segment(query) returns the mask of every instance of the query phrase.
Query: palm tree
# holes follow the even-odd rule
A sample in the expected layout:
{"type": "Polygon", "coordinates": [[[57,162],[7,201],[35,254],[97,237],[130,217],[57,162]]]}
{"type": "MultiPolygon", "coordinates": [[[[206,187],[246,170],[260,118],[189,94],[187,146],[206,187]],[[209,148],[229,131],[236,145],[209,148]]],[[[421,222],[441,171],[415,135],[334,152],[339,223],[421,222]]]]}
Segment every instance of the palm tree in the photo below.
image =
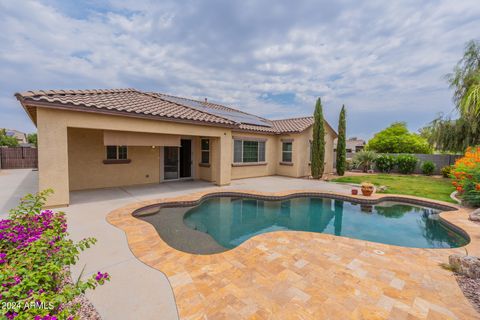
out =
{"type": "Polygon", "coordinates": [[[469,146],[480,144],[480,41],[473,40],[467,43],[463,57],[457,64],[452,73],[447,75],[447,79],[454,92],[453,99],[456,108],[459,114],[459,118],[455,119],[441,116],[431,122],[428,129],[430,133],[429,141],[437,150],[462,152],[469,146]]]}
{"type": "Polygon", "coordinates": [[[476,116],[480,115],[480,70],[472,80],[472,82],[459,102],[459,108],[462,114],[466,116],[476,116]]]}
{"type": "Polygon", "coordinates": [[[361,151],[357,153],[356,153],[353,160],[357,168],[362,168],[364,172],[368,172],[367,171],[372,169],[375,161],[377,157],[377,153],[373,151],[361,151]]]}

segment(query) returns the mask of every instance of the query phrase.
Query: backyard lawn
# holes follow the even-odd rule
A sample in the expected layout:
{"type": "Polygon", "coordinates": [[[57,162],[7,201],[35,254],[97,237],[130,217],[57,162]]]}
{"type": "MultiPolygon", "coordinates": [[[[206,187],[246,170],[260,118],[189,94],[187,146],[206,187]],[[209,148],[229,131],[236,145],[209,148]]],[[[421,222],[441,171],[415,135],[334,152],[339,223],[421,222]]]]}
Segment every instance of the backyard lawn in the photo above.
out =
{"type": "Polygon", "coordinates": [[[378,193],[386,193],[412,195],[422,197],[449,202],[456,202],[450,198],[450,194],[455,190],[450,179],[434,177],[411,175],[379,174],[373,174],[371,175],[340,177],[342,178],[333,179],[334,182],[351,183],[359,184],[363,182],[370,182],[377,186],[386,186],[388,190],[378,193]]]}

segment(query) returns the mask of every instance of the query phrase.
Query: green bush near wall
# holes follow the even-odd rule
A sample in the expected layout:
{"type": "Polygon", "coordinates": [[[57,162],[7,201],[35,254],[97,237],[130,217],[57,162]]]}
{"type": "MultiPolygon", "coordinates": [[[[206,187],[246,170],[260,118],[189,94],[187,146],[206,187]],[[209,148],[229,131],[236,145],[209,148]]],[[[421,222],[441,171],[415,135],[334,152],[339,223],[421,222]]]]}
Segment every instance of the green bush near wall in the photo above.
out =
{"type": "Polygon", "coordinates": [[[422,173],[426,175],[431,175],[433,174],[436,167],[434,163],[431,161],[426,161],[422,163],[421,168],[422,173]]]}
{"type": "Polygon", "coordinates": [[[409,155],[398,155],[396,159],[397,165],[399,172],[405,174],[409,174],[413,173],[415,169],[418,162],[418,160],[415,156],[409,155]]]}
{"type": "Polygon", "coordinates": [[[375,166],[377,170],[384,173],[388,173],[392,171],[396,165],[396,160],[395,156],[382,154],[375,159],[375,166]]]}

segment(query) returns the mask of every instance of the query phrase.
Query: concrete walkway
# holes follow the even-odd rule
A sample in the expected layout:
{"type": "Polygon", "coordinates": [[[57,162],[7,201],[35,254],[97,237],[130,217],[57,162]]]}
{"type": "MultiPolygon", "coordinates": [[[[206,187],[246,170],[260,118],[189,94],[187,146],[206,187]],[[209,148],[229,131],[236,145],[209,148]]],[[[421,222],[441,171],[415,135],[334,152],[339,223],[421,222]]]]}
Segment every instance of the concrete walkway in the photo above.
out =
{"type": "Polygon", "coordinates": [[[27,169],[5,170],[0,170],[0,217],[5,216],[9,210],[17,206],[20,199],[25,195],[29,193],[36,193],[38,190],[38,171],[32,171],[32,169],[27,169]]]}
{"type": "MultiPolygon", "coordinates": [[[[124,232],[106,222],[105,217],[112,210],[133,202],[145,200],[178,196],[215,188],[212,184],[200,181],[181,181],[150,185],[71,192],[71,205],[67,208],[61,208],[67,215],[70,235],[75,241],[88,237],[95,237],[98,241],[96,245],[82,254],[80,260],[72,270],[72,274],[75,279],[84,267],[83,276],[89,276],[98,271],[107,272],[111,275],[112,281],[87,294],[90,299],[104,319],[178,319],[178,314],[172,289],[166,275],[144,264],[134,257],[128,246],[124,232]]],[[[232,181],[231,185],[222,189],[251,190],[272,192],[305,189],[317,189],[321,191],[348,193],[351,187],[327,182],[273,176],[232,181]]],[[[0,175],[0,208],[13,208],[24,193],[36,191],[36,172],[20,170],[5,170],[0,175]],[[8,185],[8,191],[3,187],[8,185]]]]}

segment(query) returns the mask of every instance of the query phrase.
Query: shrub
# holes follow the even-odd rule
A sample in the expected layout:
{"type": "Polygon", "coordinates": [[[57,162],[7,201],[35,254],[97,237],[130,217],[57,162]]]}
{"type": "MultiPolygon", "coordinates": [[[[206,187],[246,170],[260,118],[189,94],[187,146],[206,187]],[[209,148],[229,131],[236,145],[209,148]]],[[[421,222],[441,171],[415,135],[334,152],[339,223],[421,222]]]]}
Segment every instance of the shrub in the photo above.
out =
{"type": "Polygon", "coordinates": [[[347,159],[346,162],[346,170],[351,170],[355,168],[354,164],[352,159],[347,159]]]}
{"type": "Polygon", "coordinates": [[[432,175],[436,167],[434,163],[431,161],[426,161],[422,163],[421,168],[423,174],[428,175],[432,175]]]}
{"type": "Polygon", "coordinates": [[[12,136],[8,136],[5,129],[0,129],[0,146],[4,146],[15,147],[19,145],[19,143],[16,138],[12,136]]]}
{"type": "Polygon", "coordinates": [[[357,153],[356,153],[353,159],[354,162],[357,168],[362,168],[363,171],[366,172],[371,169],[377,156],[376,152],[370,151],[361,151],[357,153]]]}
{"type": "Polygon", "coordinates": [[[452,169],[453,171],[453,166],[449,165],[450,166],[445,166],[442,168],[441,169],[441,173],[444,178],[448,178],[451,177],[452,169]]]}
{"type": "Polygon", "coordinates": [[[375,166],[380,172],[389,173],[394,168],[396,164],[396,160],[394,156],[388,155],[379,155],[375,160],[375,166]]]}
{"type": "Polygon", "coordinates": [[[464,156],[456,161],[452,171],[454,178],[453,184],[456,188],[464,203],[476,207],[480,207],[480,147],[473,148],[469,147],[464,156]]]}
{"type": "Polygon", "coordinates": [[[3,304],[2,313],[6,319],[78,319],[77,312],[80,304],[72,302],[74,298],[88,290],[100,285],[109,280],[109,275],[105,273],[98,273],[92,276],[85,281],[79,280],[74,283],[71,282],[69,266],[74,265],[78,259],[79,253],[89,247],[97,241],[93,238],[87,238],[76,243],[68,238],[66,219],[64,213],[50,210],[42,210],[46,198],[52,191],[48,190],[35,195],[27,195],[21,201],[19,206],[11,211],[7,219],[0,220],[0,263],[1,267],[0,280],[2,284],[0,296],[3,304]]]}
{"type": "Polygon", "coordinates": [[[398,155],[396,159],[397,165],[399,172],[405,174],[409,174],[413,173],[417,164],[418,160],[415,156],[409,155],[398,155]]]}

